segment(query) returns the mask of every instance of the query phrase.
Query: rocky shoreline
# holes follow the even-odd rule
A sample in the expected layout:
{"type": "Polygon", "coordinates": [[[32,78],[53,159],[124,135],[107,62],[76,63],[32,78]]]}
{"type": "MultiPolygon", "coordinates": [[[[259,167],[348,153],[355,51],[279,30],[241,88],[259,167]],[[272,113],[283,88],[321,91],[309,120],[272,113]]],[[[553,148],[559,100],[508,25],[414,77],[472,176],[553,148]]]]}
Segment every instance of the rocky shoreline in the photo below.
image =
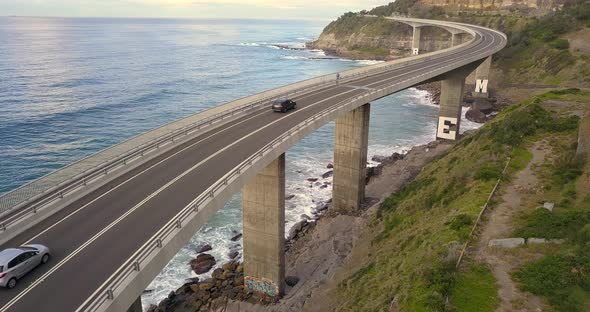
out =
{"type": "MultiPolygon", "coordinates": [[[[465,107],[469,107],[469,109],[466,113],[466,119],[478,123],[485,123],[493,118],[506,107],[512,104],[512,101],[504,97],[494,94],[493,94],[488,97],[474,97],[471,91],[466,91],[464,95],[464,101],[462,105],[465,107]]],[[[426,91],[428,92],[428,98],[433,104],[438,105],[440,104],[441,89],[441,82],[433,82],[416,86],[416,89],[426,91]]]]}
{"type": "MultiPolygon", "coordinates": [[[[269,297],[260,297],[244,289],[243,266],[237,261],[231,261],[214,270],[211,277],[203,280],[197,278],[187,279],[185,284],[172,293],[157,305],[153,305],[147,310],[151,312],[200,311],[278,311],[302,308],[314,289],[346,260],[359,233],[365,228],[364,224],[383,198],[396,191],[414,178],[429,161],[452,145],[447,142],[435,141],[425,145],[416,146],[404,154],[395,153],[389,156],[374,156],[371,160],[380,163],[376,166],[367,168],[367,198],[358,216],[341,215],[331,209],[331,201],[319,204],[312,215],[295,224],[291,229],[285,244],[287,268],[286,294],[278,303],[269,297]]],[[[200,254],[188,264],[194,272],[208,272],[215,264],[215,259],[208,253],[210,246],[204,245],[199,247],[200,254]]],[[[331,164],[327,164],[327,169],[331,169],[331,164]]]]}

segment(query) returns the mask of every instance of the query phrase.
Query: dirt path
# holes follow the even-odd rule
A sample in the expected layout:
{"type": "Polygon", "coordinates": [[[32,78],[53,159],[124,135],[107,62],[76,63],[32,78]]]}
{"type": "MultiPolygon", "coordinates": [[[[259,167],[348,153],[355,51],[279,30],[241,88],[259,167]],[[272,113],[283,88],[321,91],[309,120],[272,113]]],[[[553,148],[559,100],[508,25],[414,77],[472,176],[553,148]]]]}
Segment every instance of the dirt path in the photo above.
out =
{"type": "Polygon", "coordinates": [[[499,302],[496,312],[513,311],[542,311],[546,310],[545,306],[539,298],[530,294],[521,292],[510,276],[510,272],[522,263],[517,254],[505,250],[491,249],[486,246],[491,239],[510,238],[513,231],[513,218],[524,210],[529,209],[531,201],[537,200],[542,192],[538,179],[533,169],[547,160],[551,151],[547,144],[543,141],[538,141],[529,150],[533,155],[532,159],[524,170],[518,172],[510,184],[504,187],[500,202],[487,216],[487,222],[483,225],[482,230],[475,254],[475,260],[487,263],[492,271],[497,281],[499,302]]]}

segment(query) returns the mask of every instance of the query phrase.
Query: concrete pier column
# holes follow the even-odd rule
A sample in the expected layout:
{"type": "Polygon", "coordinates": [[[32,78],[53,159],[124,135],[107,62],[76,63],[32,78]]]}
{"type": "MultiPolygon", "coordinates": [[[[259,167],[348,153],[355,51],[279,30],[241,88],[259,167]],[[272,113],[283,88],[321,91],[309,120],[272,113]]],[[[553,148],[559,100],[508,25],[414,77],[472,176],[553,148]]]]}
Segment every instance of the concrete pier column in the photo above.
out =
{"type": "Polygon", "coordinates": [[[140,295],[132,305],[131,305],[127,311],[128,312],[143,312],[141,297],[140,295]]]}
{"type": "Polygon", "coordinates": [[[364,199],[365,191],[366,169],[368,141],[370,109],[370,104],[366,104],[337,118],[335,128],[334,163],[333,188],[333,208],[344,214],[352,214],[358,210],[364,199]]]}
{"type": "Polygon", "coordinates": [[[459,133],[465,81],[466,75],[463,71],[459,71],[449,73],[441,83],[441,92],[439,110],[439,116],[437,134],[437,138],[452,140],[456,140],[459,133]]]}
{"type": "Polygon", "coordinates": [[[456,33],[452,33],[451,38],[451,47],[455,46],[456,44],[457,46],[458,34],[456,33]]]}
{"type": "Polygon", "coordinates": [[[474,96],[484,97],[488,97],[488,86],[490,70],[491,66],[492,56],[486,57],[486,60],[476,69],[475,76],[475,89],[474,96]]]}
{"type": "Polygon", "coordinates": [[[420,48],[421,32],[421,27],[415,26],[413,26],[413,30],[412,49],[412,55],[418,55],[419,53],[420,48]]]}
{"type": "Polygon", "coordinates": [[[262,170],[244,186],[242,194],[243,218],[243,239],[245,287],[255,292],[263,293],[273,297],[280,297],[284,291],[285,264],[284,251],[285,229],[285,153],[279,157],[262,170]]]}

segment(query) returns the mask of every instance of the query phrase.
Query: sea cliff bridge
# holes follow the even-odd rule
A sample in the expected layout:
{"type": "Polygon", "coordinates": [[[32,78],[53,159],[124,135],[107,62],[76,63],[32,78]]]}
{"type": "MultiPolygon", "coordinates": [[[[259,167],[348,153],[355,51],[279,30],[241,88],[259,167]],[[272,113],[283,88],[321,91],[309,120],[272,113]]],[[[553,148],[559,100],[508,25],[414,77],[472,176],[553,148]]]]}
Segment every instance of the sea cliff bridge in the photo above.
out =
{"type": "Polygon", "coordinates": [[[363,199],[370,110],[370,102],[421,83],[442,80],[437,138],[455,140],[459,131],[462,99],[466,76],[475,71],[476,95],[486,95],[492,55],[506,46],[506,35],[492,29],[459,23],[396,17],[388,17],[393,21],[413,26],[412,56],[359,69],[314,78],[230,102],[174,122],[128,140],[25,185],[0,197],[0,243],[2,248],[31,242],[44,244],[52,248],[53,258],[49,264],[38,268],[20,281],[15,289],[0,289],[0,311],[141,311],[141,293],[168,262],[194,234],[234,194],[242,190],[245,285],[279,296],[284,290],[284,260],[285,152],[301,139],[332,120],[336,120],[334,156],[333,208],[345,214],[357,210],[363,199]],[[422,27],[439,27],[452,33],[448,49],[420,54],[420,31],[422,27]],[[274,114],[270,108],[271,101],[286,96],[297,100],[297,109],[286,114],[274,114]],[[462,43],[455,39],[465,37],[462,43]]]}

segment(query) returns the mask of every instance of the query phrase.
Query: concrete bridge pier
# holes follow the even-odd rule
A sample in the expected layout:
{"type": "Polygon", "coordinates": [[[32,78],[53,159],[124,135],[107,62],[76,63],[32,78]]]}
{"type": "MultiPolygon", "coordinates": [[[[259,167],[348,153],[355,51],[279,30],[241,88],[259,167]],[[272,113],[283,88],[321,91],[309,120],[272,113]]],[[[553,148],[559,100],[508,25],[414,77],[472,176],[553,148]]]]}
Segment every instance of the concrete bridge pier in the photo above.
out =
{"type": "Polygon", "coordinates": [[[285,234],[285,153],[281,155],[261,171],[244,186],[242,194],[243,218],[243,242],[245,287],[255,292],[267,294],[272,297],[280,297],[284,292],[285,264],[284,252],[285,234]]]}
{"type": "Polygon", "coordinates": [[[421,36],[421,27],[419,26],[414,25],[413,28],[412,48],[412,55],[419,55],[421,36]]]}
{"type": "Polygon", "coordinates": [[[474,96],[479,97],[488,97],[488,86],[490,70],[491,66],[492,56],[486,58],[484,62],[480,64],[477,68],[475,72],[475,87],[474,96]]]}
{"type": "Polygon", "coordinates": [[[459,132],[461,117],[465,79],[467,75],[464,71],[456,70],[445,75],[441,83],[441,92],[439,110],[439,116],[437,132],[437,139],[456,140],[459,132]]]}
{"type": "Polygon", "coordinates": [[[333,190],[333,208],[343,214],[354,214],[360,207],[364,199],[365,192],[366,169],[369,127],[370,108],[370,104],[365,104],[337,118],[335,128],[334,161],[333,190]]]}
{"type": "Polygon", "coordinates": [[[141,294],[136,300],[129,308],[127,311],[128,312],[143,312],[142,302],[141,299],[141,294]]]}

